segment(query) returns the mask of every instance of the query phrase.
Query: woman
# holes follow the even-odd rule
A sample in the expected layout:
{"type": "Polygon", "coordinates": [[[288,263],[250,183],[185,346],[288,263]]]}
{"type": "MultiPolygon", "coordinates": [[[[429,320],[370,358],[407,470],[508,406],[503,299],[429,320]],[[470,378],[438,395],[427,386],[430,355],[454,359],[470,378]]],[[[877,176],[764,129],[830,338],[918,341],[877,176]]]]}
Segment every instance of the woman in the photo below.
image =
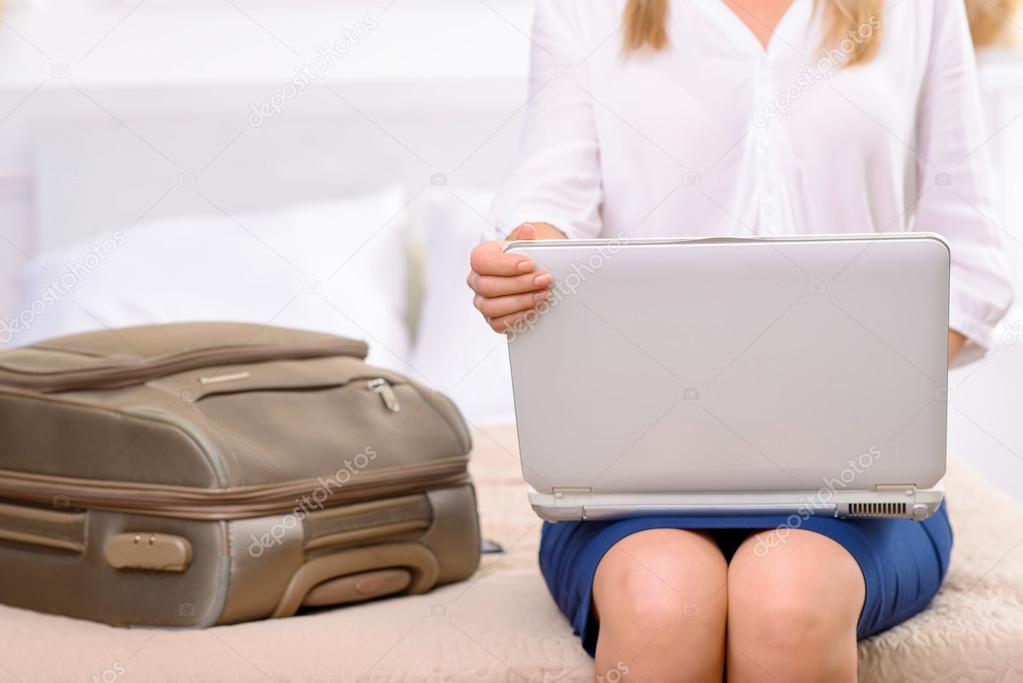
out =
{"type": "MultiPolygon", "coordinates": [[[[531,84],[524,158],[494,206],[498,223],[512,239],[730,235],[925,230],[943,233],[953,250],[949,356],[965,348],[983,350],[1012,296],[990,209],[975,70],[963,2],[939,0],[540,0],[534,28],[531,84]]],[[[784,529],[785,518],[719,519],[669,517],[544,525],[539,561],[550,591],[596,661],[597,680],[686,681],[738,681],[855,681],[858,639],[882,631],[923,610],[937,591],[947,570],[952,540],[947,514],[943,508],[928,521],[809,519],[798,529],[784,529]]],[[[503,254],[499,242],[485,242],[473,251],[468,285],[476,292],[475,303],[496,332],[513,331],[550,295],[551,277],[522,255],[503,254]]]]}

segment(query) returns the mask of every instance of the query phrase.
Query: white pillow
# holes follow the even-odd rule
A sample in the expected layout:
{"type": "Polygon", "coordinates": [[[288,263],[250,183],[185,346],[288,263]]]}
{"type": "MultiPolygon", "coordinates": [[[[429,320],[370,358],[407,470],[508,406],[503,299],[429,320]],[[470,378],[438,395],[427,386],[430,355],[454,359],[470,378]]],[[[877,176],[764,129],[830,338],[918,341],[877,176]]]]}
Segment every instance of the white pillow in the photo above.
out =
{"type": "Polygon", "coordinates": [[[18,275],[19,314],[9,335],[14,346],[45,338],[101,328],[179,321],[239,321],[324,331],[369,341],[371,362],[407,373],[410,339],[403,316],[406,296],[402,192],[395,189],[364,197],[296,206],[282,210],[230,217],[224,215],[169,219],[139,224],[130,229],[115,230],[86,244],[40,255],[18,275]]]}
{"type": "Polygon", "coordinates": [[[511,422],[514,418],[509,361],[505,337],[492,331],[472,304],[473,295],[466,284],[470,252],[482,239],[495,239],[495,230],[486,217],[494,196],[492,192],[453,187],[435,187],[425,192],[416,202],[417,223],[415,229],[417,238],[423,241],[424,268],[423,301],[412,358],[413,371],[427,384],[450,396],[460,408],[468,421],[476,425],[511,422]]]}

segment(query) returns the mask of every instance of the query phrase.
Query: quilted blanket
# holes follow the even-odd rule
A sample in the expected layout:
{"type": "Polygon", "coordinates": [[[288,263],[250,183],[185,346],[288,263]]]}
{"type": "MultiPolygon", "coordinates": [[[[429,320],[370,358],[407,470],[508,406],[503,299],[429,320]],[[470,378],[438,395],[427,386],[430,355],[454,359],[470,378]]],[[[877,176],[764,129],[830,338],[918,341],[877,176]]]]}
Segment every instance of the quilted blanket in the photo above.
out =
{"type": "MultiPolygon", "coordinates": [[[[377,683],[513,681],[581,683],[593,680],[592,664],[548,596],[536,562],[540,523],[528,506],[519,468],[514,429],[498,428],[476,432],[473,465],[485,535],[505,546],[505,554],[486,556],[479,571],[471,579],[421,596],[404,597],[292,618],[193,631],[116,628],[0,606],[0,682],[101,681],[105,683],[140,681],[357,681],[377,683]]],[[[1023,509],[954,459],[945,482],[957,538],[953,563],[945,586],[930,608],[909,622],[860,644],[860,680],[878,682],[1023,681],[1023,509]]]]}

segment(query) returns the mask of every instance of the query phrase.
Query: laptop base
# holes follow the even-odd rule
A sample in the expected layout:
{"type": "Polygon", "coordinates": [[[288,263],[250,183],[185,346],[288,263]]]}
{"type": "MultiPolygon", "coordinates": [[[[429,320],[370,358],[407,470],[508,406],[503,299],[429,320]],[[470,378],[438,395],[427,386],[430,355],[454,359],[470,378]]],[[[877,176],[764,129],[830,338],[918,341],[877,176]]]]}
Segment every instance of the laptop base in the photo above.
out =
{"type": "Polygon", "coordinates": [[[740,493],[714,492],[678,494],[627,494],[591,493],[583,489],[558,489],[550,493],[541,493],[530,487],[529,499],[534,511],[543,519],[549,522],[595,520],[603,521],[645,516],[693,516],[793,515],[802,518],[819,515],[841,518],[898,518],[922,521],[934,514],[944,497],[940,482],[937,488],[920,490],[912,486],[887,486],[872,490],[857,490],[802,492],[740,493]]]}

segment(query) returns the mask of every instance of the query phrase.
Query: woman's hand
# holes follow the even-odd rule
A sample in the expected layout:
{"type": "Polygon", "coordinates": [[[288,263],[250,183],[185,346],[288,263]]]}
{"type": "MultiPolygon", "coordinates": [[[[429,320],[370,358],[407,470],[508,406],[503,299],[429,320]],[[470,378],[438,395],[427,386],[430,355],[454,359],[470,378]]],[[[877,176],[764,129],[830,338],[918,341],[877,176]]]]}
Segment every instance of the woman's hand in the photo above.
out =
{"type": "Polygon", "coordinates": [[[967,340],[965,336],[958,332],[950,329],[949,331],[948,344],[948,359],[950,363],[954,358],[963,348],[966,344],[967,340]]]}
{"type": "MultiPolygon", "coordinates": [[[[479,244],[472,252],[470,259],[471,269],[466,282],[475,293],[474,304],[495,331],[505,333],[512,331],[516,325],[520,323],[540,304],[550,298],[549,288],[553,281],[552,275],[538,269],[532,259],[522,255],[502,252],[505,242],[490,241],[479,244]]],[[[565,239],[564,233],[549,224],[539,223],[526,223],[513,230],[508,240],[565,239]]]]}

